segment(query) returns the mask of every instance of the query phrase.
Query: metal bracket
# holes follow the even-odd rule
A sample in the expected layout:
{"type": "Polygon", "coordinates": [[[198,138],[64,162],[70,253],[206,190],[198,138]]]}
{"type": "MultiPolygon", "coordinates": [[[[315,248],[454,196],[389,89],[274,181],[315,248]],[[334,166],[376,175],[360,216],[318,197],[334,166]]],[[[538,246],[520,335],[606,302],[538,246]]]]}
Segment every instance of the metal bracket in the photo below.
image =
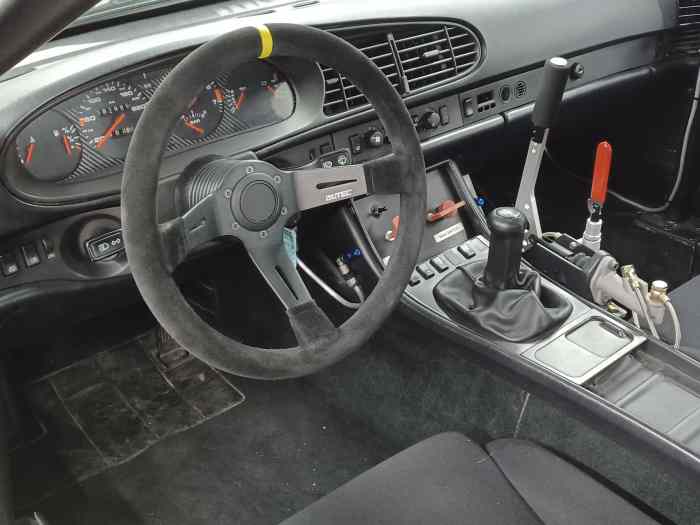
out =
{"type": "Polygon", "coordinates": [[[541,142],[537,142],[534,138],[530,141],[515,205],[527,218],[529,225],[526,231],[526,241],[531,235],[541,239],[543,233],[540,220],[535,192],[549,133],[548,129],[544,131],[541,142]]]}

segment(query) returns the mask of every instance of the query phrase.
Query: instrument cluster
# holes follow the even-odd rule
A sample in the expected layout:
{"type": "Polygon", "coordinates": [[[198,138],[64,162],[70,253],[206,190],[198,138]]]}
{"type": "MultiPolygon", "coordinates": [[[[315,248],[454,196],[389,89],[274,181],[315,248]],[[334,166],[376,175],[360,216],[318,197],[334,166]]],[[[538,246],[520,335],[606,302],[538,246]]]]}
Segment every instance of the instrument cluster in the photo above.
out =
{"type": "MultiPolygon", "coordinates": [[[[21,130],[16,139],[16,149],[20,164],[33,177],[41,181],[71,181],[101,174],[105,171],[122,165],[139,118],[157,88],[175,65],[171,64],[147,69],[104,82],[59,104],[33,120],[21,130]]],[[[271,63],[255,60],[230,73],[211,81],[191,103],[189,109],[177,121],[166,152],[184,149],[196,144],[244,133],[251,130],[283,121],[293,114],[295,106],[294,92],[286,77],[271,63]]]]}

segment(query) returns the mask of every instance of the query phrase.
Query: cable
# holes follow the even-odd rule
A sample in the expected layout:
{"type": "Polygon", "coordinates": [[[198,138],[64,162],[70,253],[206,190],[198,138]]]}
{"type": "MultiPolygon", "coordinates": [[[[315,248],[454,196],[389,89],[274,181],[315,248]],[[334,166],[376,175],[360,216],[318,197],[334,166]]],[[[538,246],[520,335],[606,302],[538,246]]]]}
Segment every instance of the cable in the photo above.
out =
{"type": "MultiPolygon", "coordinates": [[[[639,203],[612,190],[608,190],[609,195],[626,204],[641,211],[648,213],[657,213],[666,211],[674,200],[681,186],[685,169],[687,151],[694,121],[698,107],[698,102],[700,98],[700,68],[696,78],[696,84],[690,113],[686,124],[680,157],[679,167],[677,172],[674,185],[665,202],[663,205],[654,207],[639,203]]],[[[576,174],[564,167],[554,159],[547,147],[545,152],[550,161],[560,170],[579,180],[588,184],[589,180],[576,174]]]]}
{"type": "Polygon", "coordinates": [[[670,300],[666,300],[664,303],[671,317],[673,323],[674,331],[674,341],[673,345],[676,350],[679,350],[680,348],[682,338],[681,327],[680,321],[676,311],[670,300]]]}
{"type": "MultiPolygon", "coordinates": [[[[305,273],[322,289],[331,297],[344,307],[355,310],[359,309],[364,299],[359,303],[355,303],[348,301],[344,298],[310,269],[301,259],[297,258],[297,263],[299,267],[305,273]]],[[[361,292],[359,293],[355,290],[359,298],[361,292]]]]}
{"type": "Polygon", "coordinates": [[[653,321],[647,304],[644,298],[641,290],[637,287],[632,287],[638,302],[641,308],[652,335],[654,338],[659,339],[659,335],[656,327],[653,321]]]}
{"type": "Polygon", "coordinates": [[[641,329],[640,320],[639,322],[639,317],[636,311],[632,311],[632,319],[634,324],[637,328],[641,329]]]}
{"type": "Polygon", "coordinates": [[[357,283],[353,288],[360,302],[361,303],[365,302],[366,298],[361,286],[357,283]]]}

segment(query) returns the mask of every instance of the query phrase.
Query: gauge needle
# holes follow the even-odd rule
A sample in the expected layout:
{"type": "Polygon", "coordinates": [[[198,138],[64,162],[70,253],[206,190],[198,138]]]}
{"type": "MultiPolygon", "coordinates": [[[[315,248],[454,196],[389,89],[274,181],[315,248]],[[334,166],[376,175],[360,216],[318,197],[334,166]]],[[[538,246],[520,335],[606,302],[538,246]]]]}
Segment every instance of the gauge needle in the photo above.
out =
{"type": "Polygon", "coordinates": [[[215,91],[214,92],[215,98],[218,103],[222,103],[224,100],[224,96],[221,90],[217,88],[213,90],[215,91]]]}
{"type": "Polygon", "coordinates": [[[35,142],[31,142],[28,146],[26,151],[25,160],[25,165],[28,166],[31,162],[36,145],[36,143],[35,142]]]}
{"type": "Polygon", "coordinates": [[[201,135],[204,134],[204,129],[198,126],[187,120],[183,120],[184,124],[188,127],[196,132],[201,135]]]}
{"type": "Polygon", "coordinates": [[[111,137],[118,126],[124,121],[127,114],[123,113],[116,117],[116,118],[109,128],[105,132],[100,138],[96,144],[96,148],[100,148],[105,145],[105,144],[111,137]]]}
{"type": "Polygon", "coordinates": [[[63,135],[63,144],[65,149],[68,156],[72,156],[72,151],[70,143],[68,137],[65,135],[63,135]]]}
{"type": "Polygon", "coordinates": [[[274,95],[278,94],[277,93],[277,88],[276,88],[269,84],[267,84],[266,87],[267,90],[274,95]]]}
{"type": "Polygon", "coordinates": [[[242,105],[244,100],[245,100],[246,95],[246,91],[241,91],[241,92],[237,100],[235,100],[234,105],[236,110],[239,110],[242,105]]]}

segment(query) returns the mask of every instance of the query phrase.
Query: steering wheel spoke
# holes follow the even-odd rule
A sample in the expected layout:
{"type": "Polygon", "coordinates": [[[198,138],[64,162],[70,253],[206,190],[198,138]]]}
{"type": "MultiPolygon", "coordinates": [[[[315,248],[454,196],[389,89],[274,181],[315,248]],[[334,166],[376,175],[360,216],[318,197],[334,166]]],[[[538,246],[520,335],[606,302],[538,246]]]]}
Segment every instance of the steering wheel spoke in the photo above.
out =
{"type": "Polygon", "coordinates": [[[269,232],[269,237],[255,239],[251,238],[243,239],[244,244],[251,259],[271,288],[285,307],[288,310],[313,300],[299,273],[295,263],[290,257],[283,241],[283,230],[269,232]]]}
{"type": "Polygon", "coordinates": [[[314,350],[322,347],[335,341],[339,336],[339,331],[315,301],[312,300],[308,302],[295,307],[287,311],[290,323],[299,344],[301,348],[314,350]]]}
{"type": "Polygon", "coordinates": [[[224,236],[235,237],[235,231],[232,224],[225,224],[220,217],[221,196],[216,192],[202,200],[180,217],[159,225],[166,268],[172,273],[187,257],[191,253],[204,244],[224,236]]]}
{"type": "Polygon", "coordinates": [[[386,194],[409,193],[413,191],[410,185],[409,171],[403,158],[393,154],[376,159],[367,162],[362,165],[365,173],[368,194],[386,194]]]}
{"type": "Polygon", "coordinates": [[[297,206],[300,211],[311,209],[344,201],[349,199],[367,194],[367,182],[363,165],[348,165],[340,167],[303,169],[288,173],[294,182],[294,188],[297,206]]]}

